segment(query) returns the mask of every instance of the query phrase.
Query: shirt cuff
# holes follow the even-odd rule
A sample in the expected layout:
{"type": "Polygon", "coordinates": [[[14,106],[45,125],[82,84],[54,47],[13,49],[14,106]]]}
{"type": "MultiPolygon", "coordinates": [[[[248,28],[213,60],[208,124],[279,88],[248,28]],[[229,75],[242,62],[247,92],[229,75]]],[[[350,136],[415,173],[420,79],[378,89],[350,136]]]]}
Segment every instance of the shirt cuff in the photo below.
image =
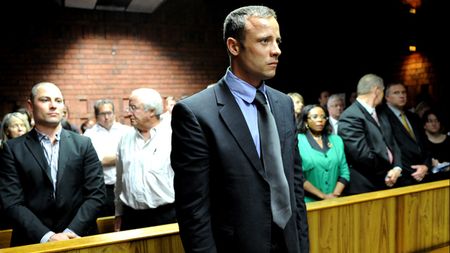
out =
{"type": "Polygon", "coordinates": [[[339,177],[338,180],[338,182],[340,182],[346,186],[349,184],[349,181],[346,179],[342,177],[339,177]]]}
{"type": "Polygon", "coordinates": [[[71,233],[77,236],[77,237],[81,237],[78,235],[70,229],[68,228],[67,228],[62,232],[65,233],[71,233]]]}
{"type": "Polygon", "coordinates": [[[398,170],[400,173],[399,177],[400,176],[402,176],[401,171],[402,173],[402,168],[401,168],[397,166],[396,166],[392,169],[394,170],[398,170]]]}
{"type": "Polygon", "coordinates": [[[55,232],[51,231],[48,232],[41,238],[40,243],[44,243],[48,242],[50,238],[54,235],[55,235],[55,232]]]}

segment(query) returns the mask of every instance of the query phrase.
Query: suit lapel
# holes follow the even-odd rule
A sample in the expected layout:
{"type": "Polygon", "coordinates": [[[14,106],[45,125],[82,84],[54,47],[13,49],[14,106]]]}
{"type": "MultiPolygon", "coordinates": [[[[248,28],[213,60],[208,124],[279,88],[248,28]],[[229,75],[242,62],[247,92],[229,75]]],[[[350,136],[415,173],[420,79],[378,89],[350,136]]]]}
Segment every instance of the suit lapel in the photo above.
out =
{"type": "Polygon", "coordinates": [[[68,151],[71,150],[70,146],[72,142],[72,138],[71,137],[66,130],[62,129],[61,134],[59,146],[59,154],[58,165],[57,180],[57,184],[59,184],[60,183],[63,176],[68,159],[69,159],[69,155],[68,151]]]}
{"type": "Polygon", "coordinates": [[[51,177],[50,167],[49,166],[44,153],[43,148],[39,142],[37,133],[35,129],[32,129],[26,138],[25,144],[28,149],[34,158],[41,168],[45,173],[50,181],[51,182],[53,181],[51,177]]]}
{"type": "Polygon", "coordinates": [[[219,113],[225,124],[230,131],[233,136],[235,140],[248,158],[252,164],[263,178],[266,178],[265,173],[258,155],[252,138],[244,117],[231,92],[223,80],[221,80],[218,84],[214,86],[214,89],[216,96],[218,106],[223,106],[219,109],[219,113]]]}
{"type": "MultiPolygon", "coordinates": [[[[383,150],[386,147],[390,148],[392,152],[392,150],[389,146],[388,141],[387,143],[385,135],[383,132],[381,128],[381,127],[363,106],[357,101],[355,103],[359,109],[366,119],[367,120],[373,123],[373,124],[379,132],[381,137],[382,137],[384,145],[382,148],[383,150]]],[[[383,114],[382,114],[377,111],[377,113],[378,119],[381,125],[386,124],[384,119],[383,121],[383,114]]],[[[389,161],[388,153],[383,151],[379,154],[387,161],[389,161]]],[[[389,127],[390,129],[390,126],[386,126],[384,125],[384,128],[389,127]]],[[[368,131],[371,131],[369,127],[368,125],[368,131]]]]}
{"type": "Polygon", "coordinates": [[[381,133],[381,129],[380,126],[372,116],[373,115],[370,115],[368,111],[357,101],[355,102],[359,109],[368,121],[372,122],[378,129],[381,133]]]}

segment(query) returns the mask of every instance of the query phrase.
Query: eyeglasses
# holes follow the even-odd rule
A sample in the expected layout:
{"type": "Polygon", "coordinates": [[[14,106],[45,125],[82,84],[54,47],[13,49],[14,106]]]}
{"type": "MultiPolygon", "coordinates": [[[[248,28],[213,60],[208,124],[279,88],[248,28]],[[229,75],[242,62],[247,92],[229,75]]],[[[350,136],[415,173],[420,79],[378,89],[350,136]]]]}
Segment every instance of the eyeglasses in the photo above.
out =
{"type": "Polygon", "coordinates": [[[134,105],[130,105],[126,110],[128,112],[132,113],[139,109],[140,109],[140,108],[134,105]]]}
{"type": "Polygon", "coordinates": [[[315,114],[307,117],[309,118],[307,119],[318,120],[329,120],[327,119],[329,118],[324,115],[319,115],[315,114]]]}

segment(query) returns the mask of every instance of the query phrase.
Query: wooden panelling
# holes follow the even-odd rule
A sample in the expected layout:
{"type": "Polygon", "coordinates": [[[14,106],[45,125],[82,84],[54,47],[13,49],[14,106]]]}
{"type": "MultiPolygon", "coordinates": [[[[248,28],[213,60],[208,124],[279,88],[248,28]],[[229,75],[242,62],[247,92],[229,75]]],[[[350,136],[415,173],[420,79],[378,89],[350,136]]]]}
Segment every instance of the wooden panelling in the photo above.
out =
{"type": "Polygon", "coordinates": [[[311,249],[311,253],[338,252],[421,252],[427,249],[448,245],[450,238],[449,233],[450,229],[449,210],[449,191],[450,179],[442,181],[369,193],[345,197],[326,201],[312,202],[307,204],[311,249]]]}

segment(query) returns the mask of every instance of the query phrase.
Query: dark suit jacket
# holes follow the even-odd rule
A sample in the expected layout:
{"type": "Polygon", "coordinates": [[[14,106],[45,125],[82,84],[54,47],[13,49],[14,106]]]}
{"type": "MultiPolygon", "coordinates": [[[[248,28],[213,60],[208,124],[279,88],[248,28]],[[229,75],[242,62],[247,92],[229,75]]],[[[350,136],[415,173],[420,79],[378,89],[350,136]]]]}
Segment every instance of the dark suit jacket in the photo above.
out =
{"type": "Polygon", "coordinates": [[[6,214],[11,218],[13,225],[13,232],[11,242],[11,246],[39,243],[42,237],[51,230],[56,233],[62,232],[67,227],[80,236],[88,235],[95,228],[97,215],[100,208],[104,203],[105,191],[101,164],[89,138],[80,135],[63,129],[61,133],[58,166],[56,193],[54,197],[50,169],[37,136],[37,132],[33,129],[25,135],[8,141],[4,146],[1,159],[0,180],[0,195],[6,214]]]}
{"type": "MultiPolygon", "coordinates": [[[[216,85],[188,98],[179,101],[175,106],[172,113],[172,149],[171,160],[175,175],[175,187],[177,214],[182,241],[186,252],[253,252],[260,253],[269,252],[270,248],[272,219],[270,203],[270,188],[248,127],[239,107],[223,78],[216,85]]],[[[267,95],[276,121],[281,144],[283,165],[289,186],[293,214],[284,231],[288,252],[308,252],[308,235],[301,167],[300,157],[298,152],[293,105],[289,97],[267,86],[267,95]]]]}
{"type": "Polygon", "coordinates": [[[411,137],[399,119],[387,105],[383,105],[381,108],[388,116],[396,141],[400,146],[403,169],[402,173],[404,177],[408,177],[408,184],[418,183],[410,176],[415,170],[411,168],[411,165],[416,165],[420,164],[427,165],[430,170],[431,166],[431,156],[425,147],[425,139],[426,137],[419,117],[415,114],[405,110],[405,114],[410,123],[415,136],[415,139],[411,137]]]}
{"type": "Polygon", "coordinates": [[[351,194],[386,188],[384,180],[386,175],[389,170],[396,166],[402,167],[400,151],[395,141],[387,116],[384,112],[376,110],[381,127],[376,122],[363,106],[356,100],[352,105],[347,108],[342,114],[339,121],[338,133],[342,138],[344,142],[347,160],[351,168],[362,175],[369,180],[372,185],[363,183],[366,186],[356,185],[366,179],[363,178],[355,179],[351,177],[349,188],[351,194]],[[394,158],[393,164],[390,164],[386,146],[391,150],[394,158]],[[355,187],[361,187],[360,189],[355,189],[355,187]]]}

